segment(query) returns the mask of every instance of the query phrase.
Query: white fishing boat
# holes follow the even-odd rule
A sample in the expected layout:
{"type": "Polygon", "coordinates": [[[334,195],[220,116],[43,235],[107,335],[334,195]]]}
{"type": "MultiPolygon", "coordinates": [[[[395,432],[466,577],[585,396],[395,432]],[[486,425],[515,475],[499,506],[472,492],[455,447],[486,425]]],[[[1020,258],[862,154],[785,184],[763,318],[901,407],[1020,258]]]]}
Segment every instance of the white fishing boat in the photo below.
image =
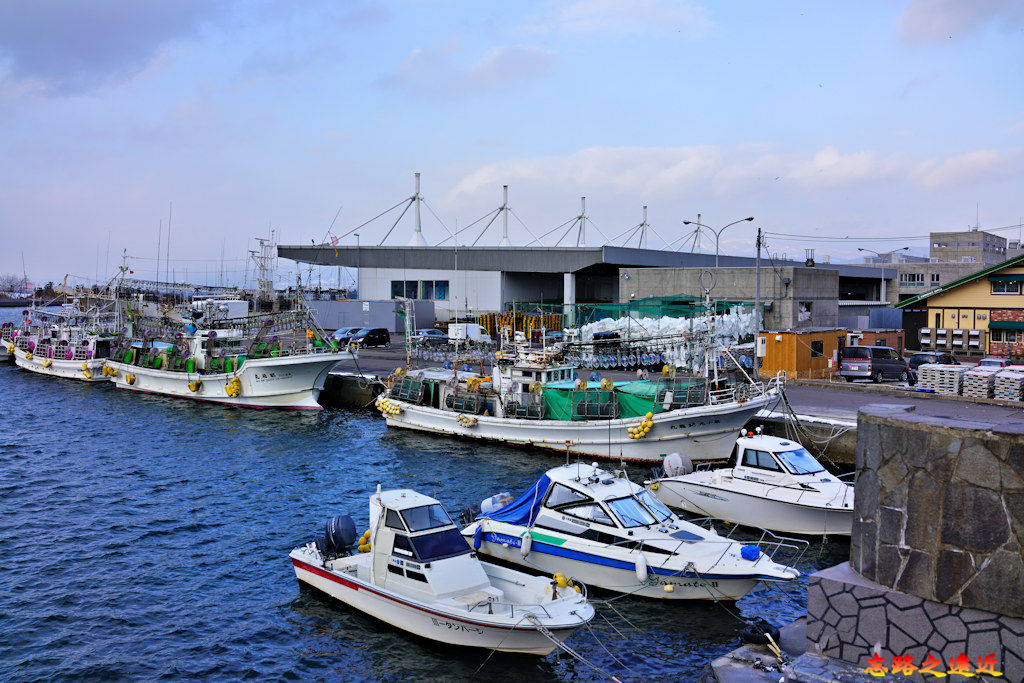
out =
{"type": "Polygon", "coordinates": [[[356,538],[350,517],[336,517],[329,522],[323,538],[292,551],[290,555],[298,580],[366,614],[415,635],[447,644],[545,656],[595,615],[585,596],[570,586],[559,586],[559,581],[537,577],[480,561],[440,504],[432,498],[407,489],[381,492],[380,488],[370,499],[370,527],[359,541],[359,554],[348,554],[356,538]]]}
{"type": "Polygon", "coordinates": [[[118,388],[242,407],[322,410],[317,400],[331,368],[341,361],[354,359],[357,355],[349,349],[340,350],[326,338],[302,310],[260,317],[226,320],[217,329],[198,329],[194,326],[163,328],[147,327],[147,323],[135,322],[144,337],[115,350],[104,371],[118,388]]]}
{"type": "Polygon", "coordinates": [[[389,378],[389,388],[376,402],[390,427],[542,448],[614,461],[659,464],[668,453],[685,450],[694,460],[723,460],[729,457],[736,433],[760,410],[777,399],[783,380],[777,377],[767,382],[739,382],[730,385],[724,381],[668,376],[655,380],[589,382],[573,378],[576,368],[539,354],[530,358],[498,359],[489,377],[459,375],[443,381],[425,373],[400,369],[389,378]]]}
{"type": "Polygon", "coordinates": [[[665,476],[650,482],[649,488],[665,504],[700,515],[710,516],[781,532],[808,535],[851,535],[855,488],[828,472],[809,452],[796,442],[751,432],[735,441],[733,466],[719,469],[692,471],[685,461],[677,456],[666,458],[665,476]]]}
{"type": "MultiPolygon", "coordinates": [[[[591,586],[642,597],[695,600],[738,600],[761,581],[787,582],[801,575],[792,565],[806,547],[806,543],[764,534],[757,542],[737,542],[697,525],[681,520],[641,486],[630,482],[621,470],[614,473],[600,469],[595,465],[571,464],[551,469],[515,501],[494,509],[494,498],[483,502],[481,515],[462,532],[479,552],[504,564],[539,573],[566,572],[591,586]],[[790,565],[777,562],[772,557],[789,554],[790,565]]],[[[510,501],[511,497],[505,494],[497,498],[510,501]]]]}
{"type": "Polygon", "coordinates": [[[121,325],[116,304],[113,300],[88,305],[75,300],[63,306],[59,312],[44,312],[35,308],[24,311],[24,320],[20,327],[3,328],[4,344],[20,368],[39,374],[91,382],[107,381],[102,369],[112,349],[119,342],[121,325]]]}

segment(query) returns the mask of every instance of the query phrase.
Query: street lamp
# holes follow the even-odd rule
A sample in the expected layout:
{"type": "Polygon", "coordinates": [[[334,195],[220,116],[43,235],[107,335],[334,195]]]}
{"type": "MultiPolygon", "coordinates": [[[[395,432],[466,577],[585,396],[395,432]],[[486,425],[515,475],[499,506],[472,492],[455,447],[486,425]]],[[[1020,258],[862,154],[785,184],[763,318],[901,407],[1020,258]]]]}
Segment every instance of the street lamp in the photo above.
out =
{"type": "Polygon", "coordinates": [[[719,239],[722,232],[727,228],[731,226],[745,221],[752,222],[755,218],[751,216],[746,218],[740,219],[726,225],[716,230],[698,221],[683,220],[683,225],[689,225],[693,224],[706,229],[715,234],[716,256],[715,267],[717,268],[719,264],[719,239]]]}
{"type": "MultiPolygon", "coordinates": [[[[882,253],[869,249],[862,248],[858,248],[858,251],[870,252],[881,258],[885,256],[890,256],[888,263],[893,263],[892,256],[895,253],[902,250],[903,251],[909,250],[909,246],[905,246],[905,247],[892,250],[888,252],[882,252],[882,253]]],[[[884,259],[882,262],[885,263],[884,259]]]]}

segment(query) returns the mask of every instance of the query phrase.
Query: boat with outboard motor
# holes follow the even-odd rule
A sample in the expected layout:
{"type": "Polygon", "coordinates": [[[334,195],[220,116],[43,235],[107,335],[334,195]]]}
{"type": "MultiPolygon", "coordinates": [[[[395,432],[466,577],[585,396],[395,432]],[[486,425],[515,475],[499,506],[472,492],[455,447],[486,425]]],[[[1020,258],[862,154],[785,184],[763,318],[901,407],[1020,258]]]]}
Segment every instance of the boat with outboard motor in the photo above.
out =
{"type": "Polygon", "coordinates": [[[674,454],[664,460],[664,475],[649,482],[648,487],[665,504],[697,514],[718,517],[745,525],[754,525],[779,532],[806,535],[851,535],[855,488],[829,472],[800,444],[790,440],[749,432],[735,441],[732,467],[693,471],[688,462],[674,454]]]}
{"type": "Polygon", "coordinates": [[[349,554],[355,539],[355,528],[350,516],[335,517],[327,523],[324,536],[289,553],[298,580],[364,613],[413,634],[447,644],[545,656],[580,627],[592,620],[595,613],[582,590],[566,585],[564,581],[541,578],[481,561],[437,500],[408,489],[383,491],[379,488],[369,499],[370,527],[359,540],[357,554],[349,554]]]}
{"type": "Polygon", "coordinates": [[[676,377],[674,369],[666,368],[661,379],[615,382],[606,378],[592,384],[576,377],[576,367],[519,347],[519,353],[498,356],[490,376],[455,377],[444,381],[402,367],[389,377],[387,391],[377,399],[376,406],[384,414],[388,426],[548,449],[616,461],[659,464],[669,452],[684,450],[695,460],[723,460],[728,457],[735,434],[747,421],[777,398],[784,380],[780,377],[764,382],[728,382],[716,379],[676,377]]]}
{"type": "Polygon", "coordinates": [[[118,388],[244,407],[322,410],[317,400],[330,370],[340,361],[357,358],[351,349],[340,350],[324,336],[305,309],[291,311],[244,318],[217,319],[209,316],[210,326],[200,329],[195,325],[166,325],[138,318],[133,322],[140,339],[125,343],[113,351],[104,371],[118,388]]]}
{"type": "Polygon", "coordinates": [[[462,533],[480,553],[505,564],[536,572],[568,571],[590,586],[638,596],[669,599],[738,600],[761,581],[788,582],[801,574],[793,565],[808,544],[767,534],[753,542],[738,542],[719,535],[714,530],[681,520],[643,487],[630,481],[621,469],[613,473],[593,465],[567,464],[550,470],[513,502],[507,493],[485,500],[475,521],[464,528],[462,533]],[[773,557],[790,554],[790,565],[780,564],[773,557]]]}
{"type": "Polygon", "coordinates": [[[89,304],[76,299],[65,304],[57,312],[43,311],[35,307],[23,311],[23,320],[21,326],[5,325],[0,332],[4,345],[20,368],[39,374],[91,382],[101,382],[107,379],[102,370],[111,350],[122,338],[122,324],[116,301],[101,299],[89,304]]]}

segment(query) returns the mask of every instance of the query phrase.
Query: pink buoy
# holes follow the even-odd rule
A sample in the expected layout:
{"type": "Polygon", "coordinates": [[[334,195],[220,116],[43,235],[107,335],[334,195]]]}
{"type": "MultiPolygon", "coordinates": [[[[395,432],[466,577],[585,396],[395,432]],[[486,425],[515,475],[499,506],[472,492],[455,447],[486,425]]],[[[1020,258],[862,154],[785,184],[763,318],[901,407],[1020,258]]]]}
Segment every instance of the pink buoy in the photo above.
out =
{"type": "Polygon", "coordinates": [[[50,348],[47,348],[46,354],[48,358],[53,358],[54,356],[54,351],[52,347],[48,347],[50,348]]]}
{"type": "Polygon", "coordinates": [[[34,341],[29,341],[28,344],[28,350],[31,352],[35,351],[36,345],[34,341]]]}
{"type": "Polygon", "coordinates": [[[74,353],[72,349],[68,349],[65,355],[65,359],[68,360],[72,360],[74,355],[74,353]]]}

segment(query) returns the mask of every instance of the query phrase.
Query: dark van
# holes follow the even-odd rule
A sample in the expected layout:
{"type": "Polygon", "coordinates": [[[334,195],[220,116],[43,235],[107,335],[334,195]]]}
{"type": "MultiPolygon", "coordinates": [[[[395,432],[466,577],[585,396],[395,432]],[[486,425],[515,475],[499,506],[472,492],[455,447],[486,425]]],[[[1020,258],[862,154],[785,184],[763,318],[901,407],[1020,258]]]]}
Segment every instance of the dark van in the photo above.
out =
{"type": "Polygon", "coordinates": [[[905,382],[909,379],[908,364],[898,352],[893,348],[881,346],[848,346],[843,349],[840,371],[840,375],[850,382],[856,379],[870,379],[876,382],[880,382],[886,379],[892,379],[905,382]]]}
{"type": "Polygon", "coordinates": [[[391,348],[391,340],[389,331],[384,328],[363,328],[350,337],[349,343],[363,349],[371,346],[391,348]]]}

